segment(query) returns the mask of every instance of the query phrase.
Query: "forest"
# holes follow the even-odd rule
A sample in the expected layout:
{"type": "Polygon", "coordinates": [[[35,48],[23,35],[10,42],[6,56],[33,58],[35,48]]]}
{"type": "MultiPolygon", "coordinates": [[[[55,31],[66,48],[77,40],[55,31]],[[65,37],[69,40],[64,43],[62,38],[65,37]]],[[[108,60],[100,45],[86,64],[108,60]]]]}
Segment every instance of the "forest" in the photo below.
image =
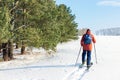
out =
{"type": "Polygon", "coordinates": [[[29,46],[35,47],[37,48],[41,47],[48,51],[51,50],[56,51],[56,47],[58,43],[66,42],[73,39],[77,39],[78,37],[78,31],[77,27],[78,25],[75,21],[75,15],[73,14],[72,13],[71,9],[64,4],[57,5],[55,1],[53,0],[0,0],[0,49],[3,54],[3,59],[4,61],[8,61],[14,59],[13,54],[13,50],[15,45],[15,48],[21,48],[21,55],[26,54],[25,52],[25,48],[29,46]],[[15,44],[14,46],[12,45],[15,44]]]}

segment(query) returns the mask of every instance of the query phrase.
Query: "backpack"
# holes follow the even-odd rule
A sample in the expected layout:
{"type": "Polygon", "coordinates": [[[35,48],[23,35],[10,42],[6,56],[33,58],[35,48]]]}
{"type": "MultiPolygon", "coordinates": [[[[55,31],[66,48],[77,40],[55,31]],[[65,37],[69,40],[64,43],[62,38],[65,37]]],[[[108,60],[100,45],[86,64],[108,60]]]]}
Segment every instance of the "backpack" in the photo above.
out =
{"type": "Polygon", "coordinates": [[[84,37],[84,44],[91,44],[92,40],[92,38],[90,34],[85,34],[84,37]]]}

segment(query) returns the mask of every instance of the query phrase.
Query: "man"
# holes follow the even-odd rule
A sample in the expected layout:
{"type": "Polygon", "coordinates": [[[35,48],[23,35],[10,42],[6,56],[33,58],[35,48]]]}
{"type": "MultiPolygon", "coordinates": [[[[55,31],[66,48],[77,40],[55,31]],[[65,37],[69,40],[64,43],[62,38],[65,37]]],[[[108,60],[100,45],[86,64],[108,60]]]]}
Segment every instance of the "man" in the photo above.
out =
{"type": "Polygon", "coordinates": [[[86,64],[85,63],[85,58],[87,54],[87,67],[88,69],[91,65],[91,58],[92,46],[92,42],[95,43],[96,43],[95,37],[94,36],[91,32],[90,29],[87,29],[86,33],[82,36],[81,41],[81,46],[83,46],[82,60],[82,65],[86,64]]]}

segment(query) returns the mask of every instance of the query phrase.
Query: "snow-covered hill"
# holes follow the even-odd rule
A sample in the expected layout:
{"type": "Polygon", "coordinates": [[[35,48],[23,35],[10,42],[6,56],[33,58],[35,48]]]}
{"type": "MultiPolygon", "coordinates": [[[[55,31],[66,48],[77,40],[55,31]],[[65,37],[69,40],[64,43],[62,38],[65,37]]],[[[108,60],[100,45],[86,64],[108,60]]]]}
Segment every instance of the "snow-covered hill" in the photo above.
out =
{"type": "MultiPolygon", "coordinates": [[[[81,47],[80,44],[79,40],[72,41],[65,43],[59,44],[57,47],[57,51],[55,55],[53,56],[45,55],[47,54],[43,51],[34,49],[33,54],[23,55],[18,55],[14,56],[16,59],[12,61],[6,62],[0,62],[0,80],[120,80],[120,75],[119,77],[120,69],[119,71],[120,65],[120,60],[119,55],[120,57],[120,51],[119,47],[120,43],[120,37],[118,36],[96,36],[97,43],[96,44],[96,50],[98,62],[98,64],[95,63],[96,59],[95,58],[94,49],[93,47],[92,57],[92,61],[94,64],[91,68],[89,72],[85,72],[85,66],[83,69],[77,70],[75,72],[75,70],[78,66],[79,65],[75,66],[75,62],[80,48],[81,47]],[[71,77],[73,78],[70,78],[71,77]]],[[[80,55],[78,63],[78,65],[81,61],[81,53],[80,55]]],[[[19,52],[19,50],[16,50],[16,52],[19,52]]],[[[82,51],[81,52],[82,54],[82,51]]]]}
{"type": "Polygon", "coordinates": [[[113,28],[103,29],[96,31],[96,34],[99,35],[114,36],[120,36],[120,27],[115,27],[117,28],[113,28]]]}

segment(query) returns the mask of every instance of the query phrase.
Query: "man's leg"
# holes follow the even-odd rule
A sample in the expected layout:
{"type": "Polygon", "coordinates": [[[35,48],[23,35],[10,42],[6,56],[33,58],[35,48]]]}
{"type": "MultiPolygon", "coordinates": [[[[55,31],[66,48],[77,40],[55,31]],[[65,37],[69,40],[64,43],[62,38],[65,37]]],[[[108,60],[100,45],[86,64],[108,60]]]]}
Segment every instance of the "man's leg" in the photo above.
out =
{"type": "Polygon", "coordinates": [[[91,51],[87,51],[87,67],[89,68],[91,65],[91,51]]]}
{"type": "Polygon", "coordinates": [[[86,50],[83,50],[82,57],[82,64],[85,64],[85,60],[86,54],[86,50]]]}

